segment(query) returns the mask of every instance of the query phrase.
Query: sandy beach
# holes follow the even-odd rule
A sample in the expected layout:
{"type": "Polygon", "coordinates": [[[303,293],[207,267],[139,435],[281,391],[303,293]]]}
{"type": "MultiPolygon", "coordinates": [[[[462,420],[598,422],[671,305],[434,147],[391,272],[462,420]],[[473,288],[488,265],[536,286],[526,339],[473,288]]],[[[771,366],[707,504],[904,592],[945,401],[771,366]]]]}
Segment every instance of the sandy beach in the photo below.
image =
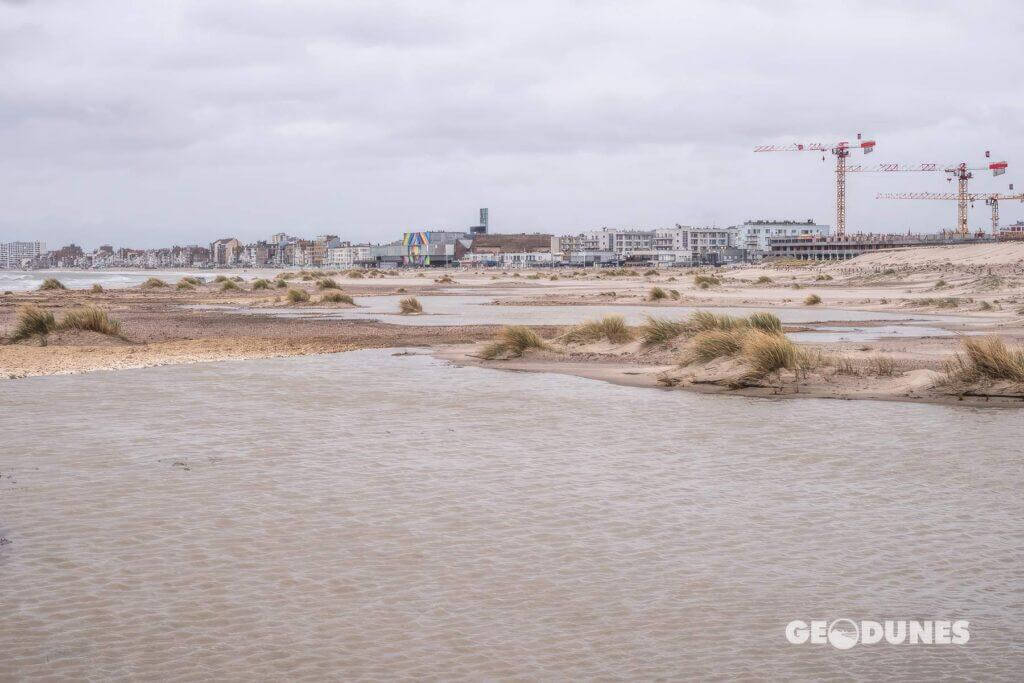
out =
{"type": "MultiPolygon", "coordinates": [[[[945,364],[960,351],[963,336],[997,335],[1013,346],[1024,338],[1024,244],[907,250],[867,255],[847,262],[830,264],[782,263],[719,269],[620,269],[492,272],[467,270],[336,273],[293,272],[285,276],[287,286],[256,289],[244,280],[228,291],[210,275],[203,284],[179,290],[172,281],[164,287],[88,290],[55,290],[5,293],[0,300],[0,330],[13,329],[21,306],[33,305],[56,316],[86,306],[99,307],[121,322],[123,334],[118,338],[80,330],[57,331],[46,336],[0,345],[0,376],[7,378],[133,368],[170,364],[343,352],[363,348],[429,347],[447,360],[509,369],[560,372],[634,385],[672,387],[750,395],[1020,403],[1021,391],[1013,387],[937,388],[945,364]],[[676,309],[799,311],[808,323],[786,323],[784,332],[883,328],[901,333],[863,343],[853,338],[800,342],[801,349],[844,362],[845,373],[811,373],[766,384],[736,382],[728,367],[679,368],[678,358],[686,340],[656,348],[627,345],[551,345],[543,352],[530,351],[515,359],[483,361],[474,356],[480,345],[496,336],[503,321],[502,310],[538,306],[578,307],[584,316],[593,307],[629,311],[642,306],[667,319],[680,317],[676,309]],[[357,309],[358,305],[320,300],[335,291],[370,302],[381,296],[486,297],[495,325],[436,325],[425,317],[410,316],[397,325],[370,315],[347,320],[332,314],[357,309]],[[894,376],[873,376],[869,367],[880,355],[892,361],[894,376]],[[913,318],[938,334],[917,334],[902,319],[913,318]],[[856,321],[837,320],[837,312],[860,312],[856,321]],[[288,301],[289,290],[309,295],[306,301],[288,301]],[[321,288],[316,282],[329,275],[338,287],[321,288]]],[[[539,325],[534,327],[544,339],[557,340],[569,325],[539,325]]]]}

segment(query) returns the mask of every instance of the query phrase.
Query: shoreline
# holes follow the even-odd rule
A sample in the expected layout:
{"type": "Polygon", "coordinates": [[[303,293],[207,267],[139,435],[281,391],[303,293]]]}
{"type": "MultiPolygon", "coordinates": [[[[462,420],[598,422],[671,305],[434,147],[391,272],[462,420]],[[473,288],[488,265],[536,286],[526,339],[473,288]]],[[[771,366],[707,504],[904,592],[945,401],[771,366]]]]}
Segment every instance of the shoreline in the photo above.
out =
{"type": "Polygon", "coordinates": [[[666,391],[680,390],[705,395],[781,400],[817,399],[898,402],[966,407],[1017,408],[1024,407],[1024,396],[998,395],[973,395],[965,393],[930,391],[934,376],[922,374],[935,372],[924,369],[913,370],[908,383],[896,387],[894,382],[865,383],[860,388],[848,388],[819,382],[797,383],[780,388],[768,385],[733,387],[718,380],[698,377],[690,381],[671,385],[659,381],[659,377],[679,367],[675,365],[643,365],[611,361],[593,362],[526,357],[507,360],[484,360],[470,353],[475,347],[464,347],[439,350],[433,353],[434,357],[460,367],[476,367],[503,371],[560,374],[625,386],[666,391]]]}
{"type": "MultiPolygon", "coordinates": [[[[972,388],[945,391],[925,386],[961,348],[962,335],[997,334],[1011,344],[1024,343],[1024,268],[1014,263],[1005,276],[992,276],[987,267],[959,264],[882,270],[873,254],[871,267],[857,267],[857,259],[837,264],[778,265],[766,264],[716,270],[663,269],[652,275],[588,269],[548,275],[465,270],[346,273],[291,272],[285,287],[255,290],[249,281],[226,291],[214,281],[178,290],[173,282],[153,289],[140,286],[93,292],[88,289],[23,291],[0,295],[0,335],[11,334],[21,305],[34,305],[60,320],[69,310],[83,306],[99,307],[121,322],[123,338],[70,330],[50,333],[46,347],[36,339],[0,345],[0,379],[209,362],[345,352],[371,348],[421,347],[448,361],[497,369],[563,374],[646,388],[684,388],[694,392],[753,397],[808,397],[988,405],[1021,405],[1020,398],[967,397],[972,388]],[[590,317],[590,308],[606,304],[619,313],[635,306],[656,306],[658,318],[680,319],[692,309],[805,310],[808,321],[782,323],[784,332],[824,332],[820,340],[804,336],[798,347],[855,367],[853,372],[821,369],[783,386],[743,386],[724,372],[705,377],[676,365],[679,348],[568,347],[553,355],[492,361],[471,358],[466,346],[493,340],[507,317],[500,310],[525,305],[560,305],[576,307],[590,317]],[[351,308],[349,304],[320,301],[332,291],[355,296],[485,296],[491,298],[494,323],[466,325],[397,324],[374,318],[271,315],[268,309],[351,308]],[[895,327],[890,336],[850,335],[840,338],[834,329],[895,327]],[[882,377],[864,369],[880,355],[898,370],[882,377]],[[310,296],[307,303],[289,304],[284,294],[291,289],[302,289],[310,296]],[[844,320],[844,311],[879,312],[878,318],[844,320]],[[316,283],[320,276],[333,276],[336,284],[322,290],[316,283]],[[819,296],[818,306],[799,305],[811,293],[819,296]],[[944,330],[945,335],[929,334],[927,328],[944,330]],[[447,273],[454,282],[438,282],[447,273]]],[[[568,324],[530,325],[547,341],[564,333],[568,324]]],[[[578,316],[552,316],[552,320],[574,319],[578,316]]],[[[897,254],[898,262],[915,254],[897,254]]]]}

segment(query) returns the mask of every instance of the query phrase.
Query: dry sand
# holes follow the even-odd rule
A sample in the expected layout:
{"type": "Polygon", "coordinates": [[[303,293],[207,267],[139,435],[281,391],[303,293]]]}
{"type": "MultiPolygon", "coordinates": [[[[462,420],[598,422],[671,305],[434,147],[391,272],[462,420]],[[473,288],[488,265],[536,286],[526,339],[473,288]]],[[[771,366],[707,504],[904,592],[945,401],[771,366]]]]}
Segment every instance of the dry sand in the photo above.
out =
{"type": "MultiPolygon", "coordinates": [[[[398,273],[357,279],[333,276],[345,293],[356,296],[410,294],[491,296],[497,305],[653,305],[665,307],[665,317],[680,317],[672,309],[681,305],[707,307],[804,308],[803,299],[813,292],[824,301],[817,308],[955,315],[959,321],[929,323],[958,333],[997,333],[1011,343],[1024,341],[1024,244],[926,248],[877,253],[836,264],[783,264],[716,269],[662,269],[656,272],[611,270],[559,271],[553,280],[550,272],[448,270],[455,282],[437,283],[440,271],[398,273]],[[696,272],[717,276],[719,283],[702,288],[693,280],[696,272]],[[655,286],[666,291],[666,299],[649,300],[655,286]]],[[[51,335],[45,348],[34,341],[0,347],[0,378],[193,362],[335,352],[372,347],[429,346],[460,362],[481,362],[456,345],[491,339],[498,329],[494,326],[420,327],[334,319],[286,319],[257,314],[262,307],[292,307],[283,300],[284,289],[221,291],[213,284],[181,292],[173,288],[112,290],[97,295],[86,291],[34,292],[0,296],[0,331],[13,327],[17,306],[31,302],[60,315],[67,309],[86,304],[100,306],[122,321],[127,342],[113,342],[98,335],[51,335]],[[206,304],[230,304],[254,309],[251,315],[188,308],[206,304]]],[[[891,357],[900,365],[898,378],[873,378],[868,374],[824,377],[795,384],[788,393],[854,398],[900,398],[904,400],[946,400],[950,398],[926,387],[959,348],[957,337],[899,337],[866,344],[840,343],[805,345],[864,367],[875,354],[891,357]]],[[[671,375],[678,349],[660,352],[592,347],[489,365],[511,369],[563,372],[636,385],[658,385],[660,375],[671,375]]],[[[780,395],[788,392],[767,387],[726,388],[727,383],[681,375],[669,382],[701,391],[728,391],[750,395],[780,395]]],[[[309,291],[314,306],[320,294],[313,278],[304,281],[295,277],[288,286],[309,291]]],[[[561,327],[539,329],[548,338],[557,336],[561,327]]]]}

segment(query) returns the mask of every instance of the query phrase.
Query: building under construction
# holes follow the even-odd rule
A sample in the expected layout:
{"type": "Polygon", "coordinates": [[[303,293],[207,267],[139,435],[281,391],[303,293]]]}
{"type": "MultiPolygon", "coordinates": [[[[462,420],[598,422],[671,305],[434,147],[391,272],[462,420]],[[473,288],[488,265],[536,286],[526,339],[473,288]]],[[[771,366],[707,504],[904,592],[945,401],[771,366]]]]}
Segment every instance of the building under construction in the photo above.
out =
{"type": "Polygon", "coordinates": [[[822,237],[808,236],[773,238],[770,243],[770,257],[804,260],[846,260],[862,254],[881,250],[914,247],[994,242],[997,238],[988,235],[961,237],[957,232],[937,234],[907,235],[861,234],[822,237]]]}

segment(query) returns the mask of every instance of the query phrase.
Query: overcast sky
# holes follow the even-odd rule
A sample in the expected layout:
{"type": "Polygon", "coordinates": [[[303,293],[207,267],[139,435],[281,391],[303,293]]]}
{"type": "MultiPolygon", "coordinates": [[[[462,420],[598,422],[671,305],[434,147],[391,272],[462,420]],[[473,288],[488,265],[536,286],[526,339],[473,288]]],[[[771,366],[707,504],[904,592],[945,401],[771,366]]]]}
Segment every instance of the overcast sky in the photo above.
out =
{"type": "MultiPolygon", "coordinates": [[[[281,231],[304,236],[331,233],[355,240],[388,241],[407,230],[463,228],[476,223],[478,207],[490,207],[492,230],[566,233],[604,226],[655,227],[678,223],[730,225],[751,218],[810,218],[834,224],[834,161],[813,153],[753,154],[754,144],[851,139],[861,130],[879,143],[869,162],[982,162],[986,148],[1011,163],[1007,176],[980,175],[972,190],[1024,189],[1024,4],[1018,0],[830,2],[824,0],[563,2],[250,0],[0,0],[0,239],[42,239],[52,248],[67,242],[140,246],[199,243],[230,234],[248,242],[281,231]]],[[[933,231],[956,223],[952,202],[876,201],[877,191],[948,191],[942,173],[856,174],[849,178],[848,224],[851,229],[933,231]]],[[[1024,203],[1003,203],[1003,223],[1024,217],[1024,203]]],[[[971,226],[988,224],[986,206],[972,210],[971,226]]]]}

